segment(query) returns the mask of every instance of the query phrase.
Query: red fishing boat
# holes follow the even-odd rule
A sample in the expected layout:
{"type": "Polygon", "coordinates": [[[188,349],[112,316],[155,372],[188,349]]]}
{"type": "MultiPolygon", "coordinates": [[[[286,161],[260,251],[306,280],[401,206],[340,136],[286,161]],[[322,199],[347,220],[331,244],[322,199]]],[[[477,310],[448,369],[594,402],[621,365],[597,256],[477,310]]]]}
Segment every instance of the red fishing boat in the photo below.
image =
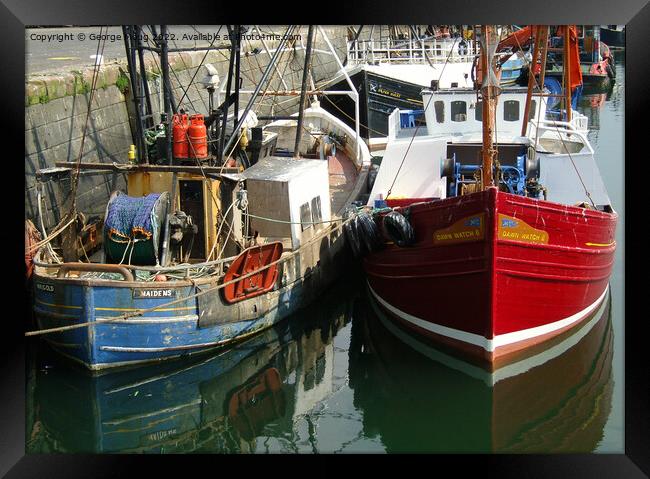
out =
{"type": "MultiPolygon", "coordinates": [[[[423,91],[424,102],[435,105],[435,131],[426,117],[430,135],[409,137],[401,130],[389,144],[368,203],[377,206],[371,214],[362,213],[350,223],[361,238],[379,238],[380,231],[386,243],[367,241],[363,263],[371,296],[392,319],[405,328],[492,369],[548,345],[550,340],[576,327],[591,317],[605,298],[614,261],[617,216],[610,203],[587,139],[571,122],[570,95],[565,100],[564,121],[536,120],[524,121],[522,133],[508,136],[508,117],[531,118],[535,78],[531,76],[521,115],[509,105],[497,109],[496,99],[500,92],[490,73],[483,82],[477,99],[477,92],[423,91]],[[466,96],[474,97],[481,114],[458,114],[466,96]],[[482,141],[478,143],[465,122],[471,116],[482,129],[482,141]],[[444,129],[464,127],[464,136],[444,129]],[[450,106],[451,118],[444,119],[445,107],[450,106]]],[[[485,27],[481,46],[484,65],[496,65],[490,54],[496,42],[490,27],[485,27]]],[[[539,36],[532,61],[541,61],[546,50],[543,34],[539,36]]],[[[581,78],[570,78],[572,68],[567,63],[565,85],[574,85],[581,78]]],[[[546,100],[540,90],[538,99],[546,100]]]]}

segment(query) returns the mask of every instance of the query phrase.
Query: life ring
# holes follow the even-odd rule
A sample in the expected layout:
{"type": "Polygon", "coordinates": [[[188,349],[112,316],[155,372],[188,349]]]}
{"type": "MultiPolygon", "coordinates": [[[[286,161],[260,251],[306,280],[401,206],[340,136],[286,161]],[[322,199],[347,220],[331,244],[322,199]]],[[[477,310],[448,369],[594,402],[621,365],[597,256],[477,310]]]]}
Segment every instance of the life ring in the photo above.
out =
{"type": "Polygon", "coordinates": [[[415,236],[413,228],[408,220],[400,213],[396,211],[392,211],[383,217],[383,229],[387,237],[399,247],[404,247],[412,245],[415,240],[415,236]]]}
{"type": "Polygon", "coordinates": [[[361,213],[355,218],[358,225],[358,232],[368,252],[372,252],[376,251],[382,247],[384,243],[379,227],[377,225],[370,215],[366,213],[361,213]]]}

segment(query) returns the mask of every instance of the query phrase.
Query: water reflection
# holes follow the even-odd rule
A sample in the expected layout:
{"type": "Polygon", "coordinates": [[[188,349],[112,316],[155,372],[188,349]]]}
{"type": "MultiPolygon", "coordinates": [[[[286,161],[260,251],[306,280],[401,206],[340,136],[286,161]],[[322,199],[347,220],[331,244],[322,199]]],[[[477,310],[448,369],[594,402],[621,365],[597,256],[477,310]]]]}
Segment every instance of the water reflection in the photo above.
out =
{"type": "Polygon", "coordinates": [[[173,362],[94,377],[40,346],[30,353],[27,383],[26,451],[33,453],[64,452],[258,452],[273,451],[420,452],[586,452],[590,451],[619,452],[623,451],[623,322],[624,186],[622,172],[624,100],[624,57],[617,57],[617,80],[611,91],[584,94],[578,110],[590,117],[589,138],[619,217],[617,258],[611,284],[611,317],[609,302],[592,323],[552,347],[544,357],[490,374],[447,356],[424,344],[397,338],[398,331],[387,329],[357,284],[342,283],[307,310],[258,336],[216,356],[203,356],[190,361],[173,362]]]}
{"type": "Polygon", "coordinates": [[[613,338],[609,296],[607,301],[587,323],[572,334],[559,340],[547,350],[490,373],[447,355],[416,339],[388,320],[369,298],[355,308],[350,355],[350,385],[354,390],[354,405],[363,412],[363,427],[366,435],[379,437],[386,450],[392,452],[586,452],[594,450],[603,437],[604,427],[611,409],[613,387],[612,370],[612,348],[613,338]]]}
{"type": "Polygon", "coordinates": [[[216,355],[94,376],[70,364],[47,350],[41,349],[32,366],[27,384],[28,405],[27,452],[256,452],[258,436],[288,437],[291,443],[295,418],[307,412],[331,393],[334,356],[333,337],[350,319],[351,289],[344,287],[333,291],[311,308],[240,345],[216,355]]]}
{"type": "Polygon", "coordinates": [[[592,452],[601,442],[613,400],[612,353],[613,337],[609,298],[585,324],[545,349],[491,373],[450,356],[417,340],[386,319],[364,293],[362,286],[345,284],[325,295],[317,304],[295,317],[234,348],[215,355],[94,376],[42,348],[34,357],[27,383],[28,412],[27,429],[27,452],[82,452],[171,453],[180,452],[374,452],[592,452]]]}
{"type": "Polygon", "coordinates": [[[617,80],[608,85],[608,89],[591,89],[585,88],[578,102],[578,111],[587,116],[589,121],[589,138],[592,143],[597,143],[598,137],[598,133],[601,127],[600,116],[605,104],[609,102],[609,109],[614,111],[623,112],[623,107],[624,97],[623,92],[624,86],[625,64],[624,52],[615,52],[616,64],[617,80]]]}

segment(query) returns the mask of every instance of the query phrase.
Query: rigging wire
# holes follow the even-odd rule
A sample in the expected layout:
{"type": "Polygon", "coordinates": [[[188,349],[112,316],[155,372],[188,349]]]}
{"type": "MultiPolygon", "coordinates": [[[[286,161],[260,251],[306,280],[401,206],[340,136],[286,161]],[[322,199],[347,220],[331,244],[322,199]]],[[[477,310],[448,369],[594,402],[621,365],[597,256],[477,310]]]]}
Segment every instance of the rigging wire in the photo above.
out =
{"type": "MultiPolygon", "coordinates": [[[[179,101],[179,105],[188,93],[189,87],[193,84],[196,88],[202,101],[205,108],[208,108],[203,97],[201,95],[201,91],[198,86],[194,81],[198,72],[206,59],[214,44],[214,43],[219,36],[220,32],[223,27],[223,24],[217,32],[205,53],[199,65],[193,75],[187,88],[188,89],[184,89],[184,93],[179,101]]],[[[188,71],[189,69],[182,55],[179,55],[183,64],[188,71]]],[[[178,50],[178,45],[174,39],[171,39],[174,45],[178,50]]],[[[209,115],[211,112],[208,112],[209,115]]]]}
{"type": "MultiPolygon", "coordinates": [[[[407,156],[409,152],[413,142],[421,126],[422,125],[418,125],[415,130],[412,136],[406,151],[398,169],[388,190],[386,196],[387,199],[390,195],[393,187],[401,170],[407,156]]],[[[452,45],[452,46],[443,66],[441,73],[438,79],[438,83],[440,81],[444,72],[446,66],[449,61],[451,55],[458,39],[458,36],[452,45]]],[[[428,108],[430,103],[433,98],[433,92],[424,108],[425,112],[428,108]]]]}
{"type": "MultiPolygon", "coordinates": [[[[553,121],[553,125],[564,148],[583,187],[583,188],[593,207],[597,208],[588,189],[585,184],[581,175],[561,134],[557,125],[553,121]]],[[[534,65],[524,57],[524,61],[529,65],[529,75],[533,75],[533,82],[540,92],[544,92],[540,86],[534,74],[534,65]]],[[[544,103],[547,108],[548,106],[548,102],[546,98],[540,94],[540,98],[544,103]]],[[[537,147],[537,140],[539,137],[539,128],[536,126],[536,137],[535,150],[537,147]]],[[[541,114],[541,107],[538,112],[538,125],[541,114]]],[[[519,47],[521,50],[521,46],[517,37],[515,37],[519,47]]],[[[563,68],[566,68],[566,59],[564,59],[564,64],[563,68]]]]}
{"type": "Polygon", "coordinates": [[[70,213],[76,220],[76,192],[78,185],[80,173],[80,165],[88,129],[92,104],[95,94],[98,76],[101,65],[100,59],[103,55],[107,35],[102,35],[103,27],[100,27],[99,38],[93,71],[90,94],[84,127],[79,149],[79,154],[77,159],[77,163],[75,171],[73,175],[71,188],[72,202],[72,207],[70,213]]]}
{"type": "Polygon", "coordinates": [[[72,200],[72,208],[59,222],[47,237],[32,246],[29,251],[30,253],[35,251],[45,244],[47,244],[64,231],[77,219],[76,210],[76,192],[79,180],[80,170],[80,165],[83,154],[83,150],[88,129],[88,125],[94,97],[99,70],[101,66],[99,59],[103,54],[106,41],[106,35],[101,35],[104,27],[100,27],[98,44],[97,45],[95,61],[91,83],[90,98],[89,96],[87,112],[79,149],[79,153],[75,170],[72,176],[71,192],[72,200]],[[68,221],[64,224],[67,219],[68,221]]]}

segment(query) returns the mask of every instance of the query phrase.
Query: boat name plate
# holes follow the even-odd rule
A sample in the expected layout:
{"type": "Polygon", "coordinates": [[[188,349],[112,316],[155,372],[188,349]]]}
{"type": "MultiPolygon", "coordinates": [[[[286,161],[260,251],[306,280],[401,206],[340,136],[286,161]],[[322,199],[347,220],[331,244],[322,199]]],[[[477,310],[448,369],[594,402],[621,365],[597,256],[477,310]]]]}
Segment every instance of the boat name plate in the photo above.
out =
{"type": "Polygon", "coordinates": [[[171,298],[176,297],[176,289],[167,288],[163,289],[133,289],[133,298],[136,299],[167,298],[171,298]]]}

